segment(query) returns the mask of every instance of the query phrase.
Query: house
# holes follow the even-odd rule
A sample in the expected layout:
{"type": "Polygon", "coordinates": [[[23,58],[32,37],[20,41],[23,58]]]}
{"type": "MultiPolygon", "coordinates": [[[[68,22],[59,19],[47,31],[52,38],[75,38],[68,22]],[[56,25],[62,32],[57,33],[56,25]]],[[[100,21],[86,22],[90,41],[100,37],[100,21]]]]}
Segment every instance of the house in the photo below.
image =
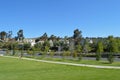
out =
{"type": "Polygon", "coordinates": [[[24,39],[24,42],[32,44],[30,45],[33,46],[37,43],[35,43],[35,38],[28,38],[24,39]]]}

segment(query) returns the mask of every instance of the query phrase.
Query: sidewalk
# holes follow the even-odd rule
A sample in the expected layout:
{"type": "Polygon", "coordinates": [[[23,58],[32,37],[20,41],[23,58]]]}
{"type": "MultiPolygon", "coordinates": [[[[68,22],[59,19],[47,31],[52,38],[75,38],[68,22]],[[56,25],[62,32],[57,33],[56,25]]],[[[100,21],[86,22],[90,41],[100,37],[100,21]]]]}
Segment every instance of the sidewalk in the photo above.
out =
{"type": "MultiPolygon", "coordinates": [[[[120,69],[120,67],[109,66],[105,66],[95,65],[81,64],[72,63],[62,62],[53,61],[41,60],[36,59],[26,58],[22,57],[21,59],[35,61],[48,63],[59,64],[67,65],[76,66],[89,67],[95,68],[99,68],[112,69],[120,69]]],[[[18,57],[8,56],[3,56],[3,57],[16,58],[18,59],[18,57]]]]}

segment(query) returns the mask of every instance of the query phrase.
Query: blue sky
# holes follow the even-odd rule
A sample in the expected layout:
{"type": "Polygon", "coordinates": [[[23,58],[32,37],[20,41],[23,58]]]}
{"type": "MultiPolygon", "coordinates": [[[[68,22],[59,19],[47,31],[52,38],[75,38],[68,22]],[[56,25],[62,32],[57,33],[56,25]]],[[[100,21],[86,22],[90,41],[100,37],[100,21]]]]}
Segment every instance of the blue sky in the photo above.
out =
{"type": "Polygon", "coordinates": [[[49,36],[53,34],[57,36],[62,36],[60,37],[68,36],[72,36],[73,34],[73,30],[75,30],[77,28],[82,31],[83,38],[84,37],[107,37],[108,35],[119,36],[120,36],[120,0],[0,0],[0,31],[7,31],[12,30],[14,34],[12,35],[15,36],[16,36],[16,34],[19,29],[23,29],[24,31],[24,36],[27,37],[38,37],[42,35],[42,34],[46,32],[48,35],[49,36]]]}

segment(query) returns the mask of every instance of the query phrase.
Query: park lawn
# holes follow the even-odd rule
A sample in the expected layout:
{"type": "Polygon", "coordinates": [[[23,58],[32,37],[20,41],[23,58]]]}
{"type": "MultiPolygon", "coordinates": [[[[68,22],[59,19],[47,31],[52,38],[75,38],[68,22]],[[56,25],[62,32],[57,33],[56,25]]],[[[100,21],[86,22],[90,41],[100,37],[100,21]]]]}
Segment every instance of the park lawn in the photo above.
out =
{"type": "Polygon", "coordinates": [[[94,60],[88,60],[82,59],[81,61],[79,60],[73,59],[69,59],[55,58],[45,58],[35,57],[31,57],[34,58],[42,60],[54,61],[63,62],[74,63],[78,64],[82,64],[95,65],[108,66],[113,66],[120,67],[120,62],[118,61],[114,61],[111,65],[108,61],[102,60],[98,61],[94,60]]]}
{"type": "Polygon", "coordinates": [[[84,67],[70,66],[66,65],[54,64],[39,62],[33,61],[24,60],[20,59],[16,59],[10,58],[0,57],[0,80],[107,80],[105,79],[110,80],[119,80],[120,76],[119,76],[120,74],[120,70],[118,69],[100,69],[84,67]]]}

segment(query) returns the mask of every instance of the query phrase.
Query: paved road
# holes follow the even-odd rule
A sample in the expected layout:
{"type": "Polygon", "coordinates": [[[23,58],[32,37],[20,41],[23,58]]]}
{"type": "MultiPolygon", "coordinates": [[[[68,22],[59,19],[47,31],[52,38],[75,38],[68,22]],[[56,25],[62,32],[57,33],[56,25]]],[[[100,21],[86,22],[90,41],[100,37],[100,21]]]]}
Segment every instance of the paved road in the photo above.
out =
{"type": "MultiPolygon", "coordinates": [[[[112,69],[120,69],[120,67],[108,66],[94,65],[80,64],[71,63],[63,62],[50,61],[44,60],[33,59],[29,58],[24,58],[24,57],[20,59],[35,61],[48,63],[59,64],[66,65],[77,66],[88,67],[99,68],[112,69]]],[[[8,56],[4,56],[3,57],[13,58],[17,58],[19,57],[8,56]]]]}

